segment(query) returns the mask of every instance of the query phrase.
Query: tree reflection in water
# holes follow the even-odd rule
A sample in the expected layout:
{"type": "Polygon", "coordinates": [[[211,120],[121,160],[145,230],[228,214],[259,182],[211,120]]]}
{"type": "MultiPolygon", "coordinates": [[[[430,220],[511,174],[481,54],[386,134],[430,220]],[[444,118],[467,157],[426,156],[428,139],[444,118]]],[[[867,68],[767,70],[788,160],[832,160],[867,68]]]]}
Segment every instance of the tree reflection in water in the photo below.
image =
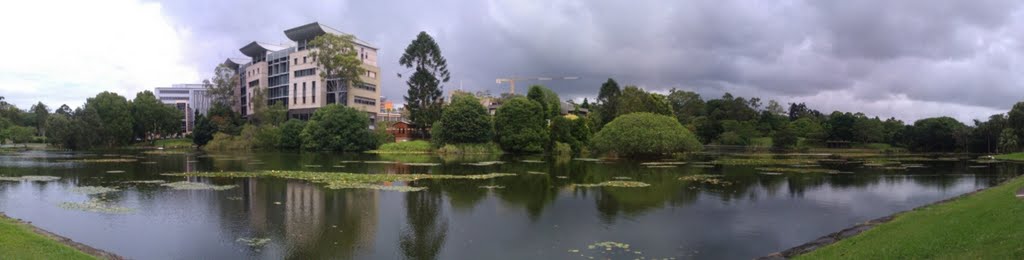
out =
{"type": "Polygon", "coordinates": [[[436,259],[446,240],[448,229],[448,219],[441,213],[442,194],[438,191],[428,190],[420,192],[409,192],[405,194],[406,216],[408,224],[403,230],[400,240],[400,248],[405,257],[411,259],[436,259]]]}

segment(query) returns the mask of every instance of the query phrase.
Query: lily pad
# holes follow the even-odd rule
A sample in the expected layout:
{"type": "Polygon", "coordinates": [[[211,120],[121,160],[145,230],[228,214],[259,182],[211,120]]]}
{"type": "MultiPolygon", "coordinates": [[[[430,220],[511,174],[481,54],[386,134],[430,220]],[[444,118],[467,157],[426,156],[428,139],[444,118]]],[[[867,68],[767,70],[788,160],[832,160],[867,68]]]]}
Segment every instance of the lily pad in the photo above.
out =
{"type": "Polygon", "coordinates": [[[123,183],[140,184],[162,184],[167,182],[163,180],[136,180],[134,181],[126,181],[123,183]]]}
{"type": "Polygon", "coordinates": [[[95,198],[85,202],[61,202],[58,206],[65,209],[86,211],[91,212],[119,214],[129,213],[135,210],[134,209],[123,207],[115,206],[103,200],[95,198]]]}
{"type": "Polygon", "coordinates": [[[161,186],[165,186],[177,190],[215,190],[219,191],[231,189],[236,187],[236,185],[213,185],[204,183],[183,181],[161,184],[161,186]]]}
{"type": "Polygon", "coordinates": [[[6,177],[0,176],[0,181],[28,181],[45,182],[59,180],[60,178],[61,177],[51,176],[41,176],[25,175],[27,176],[10,177],[6,177]]]}
{"type": "Polygon", "coordinates": [[[465,163],[465,165],[478,166],[489,166],[498,164],[502,164],[505,162],[499,161],[484,161],[486,162],[469,163],[465,163]]]}
{"type": "Polygon", "coordinates": [[[527,171],[527,174],[538,175],[546,175],[548,174],[544,172],[532,171],[527,171]]]}
{"type": "Polygon", "coordinates": [[[111,171],[106,171],[106,173],[123,173],[126,171],[120,170],[109,170],[111,171]]]}
{"type": "Polygon", "coordinates": [[[438,166],[442,164],[438,163],[402,163],[403,165],[412,166],[438,166]]]}
{"type": "Polygon", "coordinates": [[[616,187],[633,188],[648,187],[651,185],[646,183],[635,181],[606,181],[601,183],[591,184],[575,184],[576,187],[616,187]]]}
{"type": "Polygon", "coordinates": [[[68,160],[65,162],[91,163],[117,163],[134,162],[138,161],[137,159],[115,158],[105,158],[103,159],[82,159],[68,160]]]}
{"type": "Polygon", "coordinates": [[[120,189],[107,187],[95,186],[81,186],[79,187],[75,187],[71,188],[71,192],[78,193],[88,195],[92,195],[105,193],[112,192],[120,191],[120,189]]]}
{"type": "Polygon", "coordinates": [[[253,247],[262,247],[266,244],[270,242],[272,240],[269,238],[257,238],[253,237],[255,238],[240,238],[235,241],[241,243],[242,243],[248,246],[253,247]]]}
{"type": "Polygon", "coordinates": [[[502,189],[506,188],[504,186],[496,185],[486,185],[482,186],[479,186],[479,188],[486,189],[502,189]]]}

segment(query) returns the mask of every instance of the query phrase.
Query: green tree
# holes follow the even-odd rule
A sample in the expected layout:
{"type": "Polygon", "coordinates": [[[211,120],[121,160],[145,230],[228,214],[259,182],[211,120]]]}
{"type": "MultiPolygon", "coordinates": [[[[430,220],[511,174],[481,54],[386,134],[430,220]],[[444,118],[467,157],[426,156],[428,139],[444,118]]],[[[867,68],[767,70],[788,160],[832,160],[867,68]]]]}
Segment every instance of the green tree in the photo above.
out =
{"type": "Polygon", "coordinates": [[[574,115],[567,115],[553,118],[551,121],[550,130],[550,138],[551,140],[549,144],[553,147],[558,143],[568,144],[574,154],[579,154],[583,149],[585,145],[589,140],[590,136],[590,131],[584,119],[578,117],[574,115]]]}
{"type": "Polygon", "coordinates": [[[160,102],[153,93],[148,91],[139,92],[131,104],[131,112],[134,132],[134,136],[147,141],[163,127],[163,122],[166,117],[173,117],[176,113],[168,113],[168,109],[177,110],[165,105],[160,102]]]}
{"type": "Polygon", "coordinates": [[[543,109],[538,102],[521,97],[517,97],[510,100],[498,109],[495,116],[495,131],[497,136],[497,140],[502,149],[508,152],[515,153],[532,153],[544,151],[545,144],[548,142],[549,134],[547,130],[543,109]]]}
{"type": "Polygon", "coordinates": [[[493,136],[493,128],[490,116],[487,111],[473,95],[455,95],[450,105],[444,109],[438,124],[433,127],[443,129],[432,134],[432,138],[438,147],[448,144],[477,143],[485,143],[490,141],[493,136]]]}
{"type": "Polygon", "coordinates": [[[772,137],[772,144],[773,148],[780,149],[791,149],[797,144],[798,140],[797,134],[788,125],[784,125],[784,126],[775,131],[772,137]]]}
{"type": "Polygon", "coordinates": [[[882,121],[878,118],[869,118],[859,113],[853,125],[853,141],[864,143],[876,143],[884,141],[884,127],[882,121]]]}
{"type": "Polygon", "coordinates": [[[561,102],[559,96],[553,91],[541,85],[534,85],[529,88],[527,97],[532,100],[538,102],[542,107],[545,114],[546,118],[553,118],[559,116],[561,112],[561,102]]]}
{"type": "Polygon", "coordinates": [[[654,93],[649,93],[635,86],[627,86],[618,98],[617,105],[618,116],[638,112],[647,112],[672,116],[673,114],[672,108],[665,96],[654,93]]]}
{"type": "Polygon", "coordinates": [[[592,147],[601,152],[610,152],[622,156],[631,157],[656,156],[679,152],[691,152],[701,150],[701,145],[694,135],[686,129],[674,117],[644,112],[622,115],[609,123],[592,138],[592,147]]]}
{"type": "Polygon", "coordinates": [[[1017,102],[1011,109],[1007,114],[1007,118],[1006,122],[1009,128],[1012,128],[1017,135],[1017,139],[1020,140],[1024,137],[1024,102],[1017,102]]]}
{"type": "Polygon", "coordinates": [[[351,35],[339,35],[328,33],[316,37],[309,44],[311,48],[311,55],[318,66],[321,78],[327,79],[328,88],[336,87],[339,80],[348,80],[353,84],[361,82],[361,75],[367,74],[362,66],[363,63],[358,56],[358,51],[355,44],[355,37],[351,35]]]}
{"type": "Polygon", "coordinates": [[[98,129],[82,129],[82,131],[96,131],[100,137],[100,142],[107,147],[114,147],[127,144],[132,141],[133,127],[133,122],[131,114],[131,106],[127,99],[115,93],[105,91],[92,98],[87,99],[85,106],[90,109],[94,109],[103,126],[98,129]]]}
{"type": "Polygon", "coordinates": [[[429,129],[441,116],[443,88],[443,83],[447,83],[450,78],[446,60],[442,55],[440,47],[429,34],[421,31],[413,41],[407,47],[399,60],[399,64],[408,68],[414,68],[416,72],[407,80],[408,90],[404,97],[406,102],[405,107],[409,112],[412,124],[422,130],[429,129]]]}
{"type": "Polygon", "coordinates": [[[214,125],[215,132],[221,132],[230,135],[239,135],[244,122],[240,115],[230,108],[227,104],[219,103],[212,103],[205,117],[214,125]]]}
{"type": "Polygon", "coordinates": [[[704,115],[705,111],[705,103],[698,93],[680,90],[673,88],[667,98],[678,121],[682,124],[689,124],[693,118],[704,115]]]}
{"type": "Polygon", "coordinates": [[[38,103],[32,106],[30,110],[34,117],[36,131],[39,136],[45,136],[45,126],[48,118],[50,114],[49,115],[48,107],[44,104],[42,102],[38,102],[38,103]]]}
{"type": "Polygon", "coordinates": [[[100,145],[103,141],[101,134],[104,130],[104,123],[102,119],[94,106],[86,106],[83,108],[76,109],[74,113],[74,119],[72,123],[72,127],[76,132],[73,136],[72,145],[66,148],[75,149],[88,149],[100,145]],[[90,129],[90,131],[83,131],[83,129],[90,129]]]}
{"type": "Polygon", "coordinates": [[[365,113],[352,108],[332,103],[317,110],[306,124],[301,134],[303,142],[303,148],[311,150],[321,150],[351,152],[359,152],[376,148],[378,144],[369,127],[370,122],[365,113]]]}
{"type": "Polygon", "coordinates": [[[1019,140],[1017,139],[1017,135],[1013,129],[1009,128],[1004,128],[1001,132],[999,138],[999,144],[998,142],[1000,152],[1005,153],[1011,153],[1019,151],[1019,140]]]}
{"type": "Polygon", "coordinates": [[[57,113],[47,118],[46,127],[47,131],[46,132],[47,141],[52,145],[59,147],[68,148],[74,147],[74,135],[75,131],[72,120],[69,116],[63,114],[57,113]]]}
{"type": "Polygon", "coordinates": [[[256,116],[258,119],[260,124],[268,124],[274,126],[278,126],[285,122],[288,119],[287,116],[288,109],[285,107],[284,102],[275,102],[273,105],[260,107],[259,109],[255,111],[256,116]]]}
{"type": "Polygon", "coordinates": [[[952,152],[957,150],[963,145],[963,141],[960,136],[963,130],[967,127],[955,119],[948,117],[936,117],[923,119],[916,121],[908,133],[910,137],[910,145],[909,149],[913,151],[926,152],[952,152]]]}
{"type": "Polygon", "coordinates": [[[598,97],[596,102],[598,103],[601,117],[600,120],[601,125],[611,122],[618,114],[618,105],[619,95],[621,95],[621,90],[617,82],[613,79],[609,78],[605,83],[603,83],[599,91],[598,97]]]}
{"type": "Polygon", "coordinates": [[[819,141],[826,137],[826,134],[821,124],[811,119],[812,118],[803,117],[789,123],[789,128],[795,132],[797,136],[812,140],[819,141]]]}
{"type": "Polygon", "coordinates": [[[200,147],[204,146],[212,140],[214,135],[217,131],[216,125],[208,118],[200,113],[196,112],[194,117],[195,124],[192,133],[193,143],[200,147]]]}
{"type": "Polygon", "coordinates": [[[281,127],[281,137],[279,147],[287,149],[296,149],[301,148],[302,143],[301,134],[305,126],[305,121],[294,119],[290,119],[284,123],[281,127]]]}
{"type": "Polygon", "coordinates": [[[62,104],[55,112],[55,114],[60,114],[66,116],[70,118],[73,114],[73,110],[67,105],[66,104],[62,104]]]}
{"type": "Polygon", "coordinates": [[[16,144],[22,144],[27,143],[32,141],[32,137],[34,136],[36,131],[34,127],[17,126],[13,126],[6,129],[7,134],[6,134],[11,141],[16,144]]]}
{"type": "Polygon", "coordinates": [[[239,76],[236,71],[226,64],[219,64],[214,70],[214,77],[208,80],[204,80],[203,83],[214,102],[226,104],[231,104],[232,102],[235,87],[239,86],[238,84],[239,76]]]}
{"type": "Polygon", "coordinates": [[[724,132],[719,138],[719,143],[726,145],[749,145],[752,141],[752,139],[757,137],[758,133],[752,121],[725,120],[721,122],[724,132]]]}

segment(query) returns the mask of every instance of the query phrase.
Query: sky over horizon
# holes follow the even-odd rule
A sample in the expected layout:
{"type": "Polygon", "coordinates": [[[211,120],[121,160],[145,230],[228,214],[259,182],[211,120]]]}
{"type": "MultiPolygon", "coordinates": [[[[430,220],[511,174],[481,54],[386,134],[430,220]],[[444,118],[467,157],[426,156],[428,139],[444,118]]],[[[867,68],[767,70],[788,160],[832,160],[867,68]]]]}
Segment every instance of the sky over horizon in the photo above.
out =
{"type": "MultiPolygon", "coordinates": [[[[287,43],[283,30],[315,21],[352,34],[380,48],[382,95],[401,103],[407,87],[396,73],[409,74],[397,63],[402,51],[419,31],[426,31],[440,44],[452,75],[444,90],[507,92],[507,85],[496,84],[494,78],[512,76],[578,76],[579,80],[538,82],[558,92],[562,99],[593,98],[606,78],[660,93],[674,88],[698,92],[707,100],[726,93],[787,103],[802,102],[825,113],[837,110],[908,121],[935,116],[951,116],[966,123],[1008,110],[1014,103],[1024,99],[1024,89],[1020,85],[1024,70],[1024,2],[1004,0],[950,1],[911,0],[905,1],[820,1],[804,0],[774,1],[741,0],[651,1],[570,0],[482,1],[285,1],[151,1],[127,0],[66,1],[39,0],[9,3],[11,12],[0,17],[0,33],[11,37],[0,42],[8,61],[0,65],[0,96],[24,109],[40,100],[53,108],[65,104],[76,108],[100,91],[109,90],[131,98],[138,92],[177,83],[197,83],[212,76],[214,66],[228,58],[244,57],[237,49],[250,42],[287,43]]],[[[535,81],[517,83],[520,94],[535,81]]]]}

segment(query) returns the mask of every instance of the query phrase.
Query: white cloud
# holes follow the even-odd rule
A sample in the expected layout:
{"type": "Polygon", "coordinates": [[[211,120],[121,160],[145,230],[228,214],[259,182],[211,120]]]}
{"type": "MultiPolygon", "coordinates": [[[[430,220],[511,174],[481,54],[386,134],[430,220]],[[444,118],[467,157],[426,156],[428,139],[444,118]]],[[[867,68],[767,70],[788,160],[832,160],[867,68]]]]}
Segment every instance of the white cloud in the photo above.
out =
{"type": "Polygon", "coordinates": [[[23,109],[40,100],[53,108],[65,103],[73,107],[83,104],[85,99],[103,91],[112,91],[131,99],[138,92],[177,83],[187,83],[199,81],[197,70],[183,64],[181,52],[187,32],[177,31],[165,18],[158,3],[140,3],[132,0],[68,1],[55,0],[14,1],[5,5],[6,13],[0,17],[0,35],[6,35],[0,46],[4,53],[5,62],[0,63],[0,95],[23,109]]]}

